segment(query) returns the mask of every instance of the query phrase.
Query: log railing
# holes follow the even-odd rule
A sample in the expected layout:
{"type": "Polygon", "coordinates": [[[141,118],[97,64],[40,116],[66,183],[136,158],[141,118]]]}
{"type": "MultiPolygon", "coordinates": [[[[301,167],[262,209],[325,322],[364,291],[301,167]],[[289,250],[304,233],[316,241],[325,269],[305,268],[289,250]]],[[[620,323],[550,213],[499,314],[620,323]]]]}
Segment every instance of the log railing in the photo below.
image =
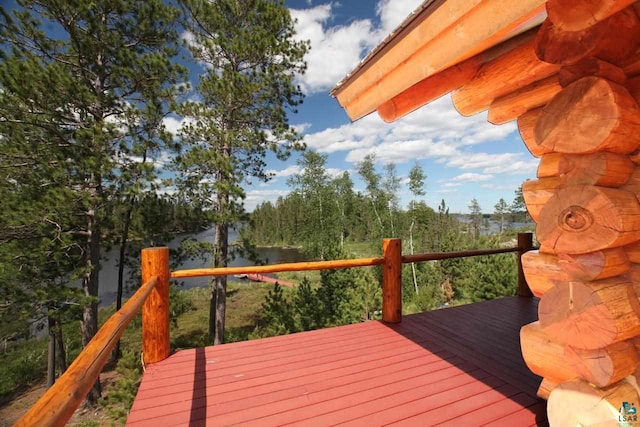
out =
{"type": "Polygon", "coordinates": [[[18,422],[15,426],[61,426],[65,424],[93,386],[116,344],[129,324],[142,308],[143,363],[155,363],[167,358],[170,352],[169,321],[169,278],[183,278],[240,274],[259,274],[292,271],[304,271],[376,266],[383,265],[383,297],[382,320],[389,323],[401,322],[402,302],[402,282],[401,278],[402,264],[408,263],[517,252],[519,273],[518,296],[532,296],[527,286],[521,266],[520,257],[532,248],[532,233],[520,233],[517,247],[409,255],[402,255],[401,239],[384,239],[383,244],[383,257],[341,260],[289,263],[272,265],[193,269],[169,272],[169,250],[165,247],[143,249],[141,259],[142,279],[144,283],[119,311],[112,315],[62,376],[57,381],[18,422]]]}
{"type": "Polygon", "coordinates": [[[120,338],[129,324],[139,312],[147,298],[158,285],[161,280],[157,277],[150,277],[122,307],[119,311],[112,315],[64,373],[14,426],[63,426],[73,414],[94,384],[120,338]]]}

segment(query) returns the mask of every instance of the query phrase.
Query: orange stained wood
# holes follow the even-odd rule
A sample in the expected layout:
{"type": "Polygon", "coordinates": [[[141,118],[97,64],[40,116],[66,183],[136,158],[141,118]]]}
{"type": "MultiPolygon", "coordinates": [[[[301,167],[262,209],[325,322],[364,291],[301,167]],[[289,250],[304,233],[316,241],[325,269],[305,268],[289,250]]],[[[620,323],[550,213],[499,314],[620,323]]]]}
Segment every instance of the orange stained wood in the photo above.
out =
{"type": "Polygon", "coordinates": [[[315,270],[334,269],[382,265],[384,262],[384,258],[364,258],[362,259],[323,261],[290,263],[260,266],[250,266],[228,267],[181,270],[171,272],[171,278],[181,278],[211,276],[218,276],[238,274],[259,274],[292,271],[308,271],[315,270]]]}
{"type": "Polygon", "coordinates": [[[544,18],[544,0],[522,0],[515,2],[508,0],[450,0],[445,2],[432,2],[403,30],[397,34],[382,48],[365,60],[362,66],[345,79],[332,93],[346,110],[353,121],[377,109],[377,107],[415,84],[436,73],[463,61],[539,24],[544,18]]]}
{"type": "Polygon", "coordinates": [[[529,41],[483,65],[472,80],[452,93],[453,104],[460,114],[467,116],[472,115],[489,108],[492,102],[501,97],[512,93],[524,87],[556,74],[560,70],[559,66],[541,61],[536,55],[534,48],[534,38],[529,41]]]}
{"type": "Polygon", "coordinates": [[[385,322],[394,323],[400,322],[402,317],[402,252],[400,239],[385,239],[383,242],[383,259],[384,257],[382,287],[383,297],[382,318],[385,322]]]}
{"type": "Polygon", "coordinates": [[[637,0],[599,0],[595,1],[575,0],[548,0],[546,6],[549,18],[556,26],[566,31],[579,31],[590,27],[599,22],[604,20],[615,13],[634,3],[637,0]]]}
{"type": "Polygon", "coordinates": [[[142,331],[143,359],[145,363],[155,363],[168,357],[170,349],[169,325],[170,327],[169,314],[170,305],[169,296],[169,247],[144,248],[141,253],[141,269],[143,283],[153,277],[158,277],[158,284],[152,291],[142,307],[142,331]]]}
{"type": "Polygon", "coordinates": [[[558,75],[556,74],[518,89],[511,93],[500,97],[494,100],[490,105],[487,119],[490,123],[498,125],[503,124],[516,119],[528,111],[546,105],[562,88],[559,81],[558,75]]]}
{"type": "Polygon", "coordinates": [[[86,347],[57,381],[14,426],[64,426],[68,420],[73,414],[97,379],[102,369],[111,355],[112,351],[128,325],[138,313],[147,297],[154,289],[159,281],[157,277],[153,277],[138,289],[136,293],[126,302],[122,308],[103,325],[86,347]]]}
{"type": "Polygon", "coordinates": [[[519,328],[536,319],[537,299],[512,297],[503,299],[404,316],[400,324],[388,324],[376,321],[219,346],[181,351],[147,368],[127,422],[128,426],[208,425],[212,426],[237,424],[262,427],[289,424],[304,426],[329,425],[344,423],[354,425],[491,425],[518,426],[546,425],[545,403],[535,396],[541,379],[526,369],[519,348],[519,328]]]}

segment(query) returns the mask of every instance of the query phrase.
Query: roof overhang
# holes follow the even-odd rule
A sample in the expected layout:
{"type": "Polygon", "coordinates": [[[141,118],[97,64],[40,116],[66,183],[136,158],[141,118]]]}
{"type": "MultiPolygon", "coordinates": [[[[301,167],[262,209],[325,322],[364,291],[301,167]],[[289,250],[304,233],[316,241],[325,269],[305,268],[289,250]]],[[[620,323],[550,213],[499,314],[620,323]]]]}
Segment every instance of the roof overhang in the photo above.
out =
{"type": "MultiPolygon", "coordinates": [[[[427,79],[447,70],[446,80],[452,82],[457,72],[456,66],[469,58],[475,57],[480,61],[487,61],[496,55],[487,54],[483,59],[483,53],[498,49],[500,45],[520,34],[542,23],[546,17],[545,0],[426,0],[415,12],[410,15],[398,29],[391,34],[348,75],[332,90],[331,95],[336,98],[352,120],[356,120],[377,110],[381,105],[427,79]]],[[[462,72],[468,74],[468,70],[462,65],[462,72]]],[[[447,91],[456,89],[450,86],[447,91]]]]}

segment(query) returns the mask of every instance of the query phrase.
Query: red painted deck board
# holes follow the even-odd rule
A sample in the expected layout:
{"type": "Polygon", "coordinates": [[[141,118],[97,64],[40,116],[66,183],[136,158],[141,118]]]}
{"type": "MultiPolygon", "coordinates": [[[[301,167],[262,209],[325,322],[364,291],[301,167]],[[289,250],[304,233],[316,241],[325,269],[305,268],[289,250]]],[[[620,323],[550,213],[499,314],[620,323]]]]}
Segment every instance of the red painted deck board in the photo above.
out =
{"type": "Polygon", "coordinates": [[[397,325],[371,322],[220,346],[180,351],[159,363],[148,367],[126,424],[133,426],[152,425],[156,427],[173,425],[214,426],[239,424],[260,426],[281,425],[319,426],[343,424],[356,425],[502,425],[517,426],[546,425],[546,410],[544,402],[535,396],[540,379],[527,370],[519,351],[519,328],[537,319],[537,299],[513,297],[407,316],[397,325]]]}

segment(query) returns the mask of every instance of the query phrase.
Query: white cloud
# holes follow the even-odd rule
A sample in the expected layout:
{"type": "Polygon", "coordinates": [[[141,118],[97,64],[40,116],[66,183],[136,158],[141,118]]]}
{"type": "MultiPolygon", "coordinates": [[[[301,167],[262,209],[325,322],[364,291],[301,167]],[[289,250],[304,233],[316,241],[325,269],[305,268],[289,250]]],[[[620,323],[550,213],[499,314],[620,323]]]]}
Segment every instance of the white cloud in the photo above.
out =
{"type": "Polygon", "coordinates": [[[283,177],[288,177],[300,173],[300,167],[297,165],[291,165],[282,170],[267,170],[267,174],[272,174],[274,178],[283,177]]]}
{"type": "Polygon", "coordinates": [[[371,47],[372,24],[370,20],[355,20],[347,25],[337,26],[329,26],[334,7],[340,7],[335,3],[330,3],[303,10],[291,10],[292,17],[297,20],[295,27],[297,40],[310,40],[311,48],[305,58],[308,66],[306,74],[300,78],[299,83],[305,92],[310,93],[327,90],[333,87],[341,78],[355,67],[367,48],[371,47]]]}
{"type": "Polygon", "coordinates": [[[376,12],[380,18],[381,22],[381,27],[378,32],[381,40],[397,28],[411,12],[413,12],[419,5],[423,3],[423,0],[405,0],[401,1],[397,0],[380,0],[376,7],[376,12]]]}
{"type": "Polygon", "coordinates": [[[451,181],[460,183],[471,182],[471,183],[475,182],[486,181],[491,180],[495,178],[494,176],[489,174],[468,173],[464,173],[451,179],[451,181]]]}
{"type": "Polygon", "coordinates": [[[269,201],[275,203],[279,197],[284,197],[289,194],[289,190],[269,189],[263,190],[251,190],[246,192],[246,197],[244,201],[244,206],[247,211],[253,211],[258,204],[269,201]]]}
{"type": "Polygon", "coordinates": [[[193,118],[187,117],[181,118],[173,116],[168,116],[162,119],[162,123],[167,131],[173,135],[175,138],[182,129],[185,124],[193,123],[194,122],[193,118]]]}
{"type": "MultiPolygon", "coordinates": [[[[329,90],[348,73],[355,68],[359,61],[388,35],[413,11],[421,4],[424,0],[380,0],[376,6],[376,13],[380,20],[380,25],[374,26],[371,20],[365,19],[355,20],[346,25],[330,26],[334,11],[340,7],[339,2],[332,2],[305,9],[294,9],[290,10],[292,17],[297,20],[295,27],[297,40],[310,40],[311,48],[306,57],[308,68],[306,74],[300,78],[299,82],[306,93],[311,93],[329,90]]],[[[309,6],[312,2],[306,1],[309,6]]],[[[188,34],[182,37],[188,38],[188,34]]]]}

